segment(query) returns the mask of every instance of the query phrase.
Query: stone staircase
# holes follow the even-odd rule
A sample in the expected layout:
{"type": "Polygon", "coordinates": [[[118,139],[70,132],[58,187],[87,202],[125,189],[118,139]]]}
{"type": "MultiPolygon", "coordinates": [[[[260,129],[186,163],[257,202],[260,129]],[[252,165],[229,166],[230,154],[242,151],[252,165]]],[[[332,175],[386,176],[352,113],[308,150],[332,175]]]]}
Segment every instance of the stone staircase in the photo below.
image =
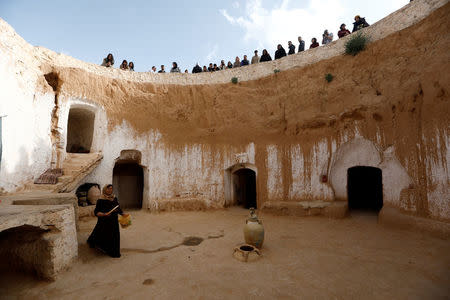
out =
{"type": "Polygon", "coordinates": [[[64,193],[73,191],[85,177],[91,173],[98,165],[103,157],[102,153],[67,153],[66,159],[63,163],[63,176],[58,177],[58,182],[55,184],[38,184],[30,183],[26,185],[24,193],[34,191],[38,192],[59,193],[64,193]]]}

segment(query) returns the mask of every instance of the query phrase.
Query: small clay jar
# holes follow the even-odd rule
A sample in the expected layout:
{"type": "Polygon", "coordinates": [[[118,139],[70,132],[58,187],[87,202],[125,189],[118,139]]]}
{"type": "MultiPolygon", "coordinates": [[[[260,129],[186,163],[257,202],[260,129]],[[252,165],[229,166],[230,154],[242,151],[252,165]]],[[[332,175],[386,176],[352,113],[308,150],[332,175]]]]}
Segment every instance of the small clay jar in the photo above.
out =
{"type": "Polygon", "coordinates": [[[246,220],[246,224],[244,227],[244,234],[245,242],[250,245],[252,245],[260,249],[262,246],[264,239],[264,228],[261,221],[258,219],[256,214],[254,208],[250,208],[250,217],[246,220]]]}

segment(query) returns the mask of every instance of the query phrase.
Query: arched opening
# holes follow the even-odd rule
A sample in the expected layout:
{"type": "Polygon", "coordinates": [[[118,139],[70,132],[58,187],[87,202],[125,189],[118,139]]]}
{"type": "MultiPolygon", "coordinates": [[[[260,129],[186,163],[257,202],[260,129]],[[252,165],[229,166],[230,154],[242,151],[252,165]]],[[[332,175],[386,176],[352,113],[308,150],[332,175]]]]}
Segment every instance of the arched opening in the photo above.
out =
{"type": "Polygon", "coordinates": [[[68,120],[67,133],[67,141],[66,152],[71,153],[89,153],[91,148],[93,137],[94,125],[95,113],[87,109],[81,108],[71,108],[69,112],[68,120]]]}
{"type": "Polygon", "coordinates": [[[232,181],[235,203],[242,206],[246,208],[250,208],[252,207],[257,208],[256,193],[256,175],[255,171],[246,168],[242,168],[232,173],[232,181]]]}
{"type": "Polygon", "coordinates": [[[132,208],[142,208],[143,195],[144,179],[143,167],[135,162],[117,162],[113,170],[113,178],[114,194],[118,197],[121,207],[125,209],[132,208]]]}
{"type": "Polygon", "coordinates": [[[383,205],[382,178],[382,173],[381,169],[375,167],[359,166],[358,166],[347,169],[347,182],[348,204],[350,210],[359,210],[379,212],[383,205]]]}

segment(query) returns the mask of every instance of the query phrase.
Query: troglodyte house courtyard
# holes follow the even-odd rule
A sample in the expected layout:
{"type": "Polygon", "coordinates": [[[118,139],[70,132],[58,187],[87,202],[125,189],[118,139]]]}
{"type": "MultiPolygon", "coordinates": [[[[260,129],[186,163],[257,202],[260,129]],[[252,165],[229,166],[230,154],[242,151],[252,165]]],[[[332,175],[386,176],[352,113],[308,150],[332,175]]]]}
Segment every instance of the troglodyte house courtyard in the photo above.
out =
{"type": "Polygon", "coordinates": [[[447,299],[450,295],[450,107],[449,102],[450,72],[450,4],[445,0],[414,0],[376,23],[326,45],[271,61],[213,72],[193,74],[175,73],[132,72],[88,63],[27,42],[5,21],[0,19],[0,299],[116,299],[126,297],[141,299],[233,299],[238,298],[287,299],[447,299]],[[97,222],[96,202],[106,184],[112,184],[122,210],[131,215],[131,225],[120,229],[120,258],[112,258],[86,243],[97,222]],[[263,246],[252,245],[243,233],[251,208],[255,208],[264,236],[263,246]],[[369,38],[364,49],[355,55],[345,54],[347,45],[357,35],[369,38]]]}

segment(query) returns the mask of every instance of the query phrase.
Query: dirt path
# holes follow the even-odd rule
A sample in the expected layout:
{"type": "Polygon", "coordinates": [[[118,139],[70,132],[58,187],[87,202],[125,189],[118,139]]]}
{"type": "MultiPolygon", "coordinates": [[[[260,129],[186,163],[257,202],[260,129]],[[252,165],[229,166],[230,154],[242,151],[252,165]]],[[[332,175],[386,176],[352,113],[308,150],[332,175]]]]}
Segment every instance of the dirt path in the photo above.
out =
{"type": "Polygon", "coordinates": [[[79,259],[70,270],[62,274],[55,283],[39,282],[29,276],[16,274],[0,274],[0,298],[23,299],[119,299],[123,297],[130,299],[274,299],[296,298],[305,299],[431,299],[448,298],[450,294],[450,242],[411,232],[390,229],[376,224],[376,216],[359,214],[343,220],[332,220],[318,217],[302,218],[261,215],[266,231],[266,238],[262,251],[263,257],[256,262],[244,263],[232,258],[232,249],[243,241],[242,229],[247,211],[239,208],[212,212],[178,212],[153,215],[142,212],[133,213],[134,221],[132,227],[121,231],[122,255],[121,259],[112,259],[87,247],[85,241],[95,223],[94,219],[82,221],[79,235],[80,247],[79,259]],[[186,237],[199,237],[204,240],[196,246],[181,245],[186,237]]]}

